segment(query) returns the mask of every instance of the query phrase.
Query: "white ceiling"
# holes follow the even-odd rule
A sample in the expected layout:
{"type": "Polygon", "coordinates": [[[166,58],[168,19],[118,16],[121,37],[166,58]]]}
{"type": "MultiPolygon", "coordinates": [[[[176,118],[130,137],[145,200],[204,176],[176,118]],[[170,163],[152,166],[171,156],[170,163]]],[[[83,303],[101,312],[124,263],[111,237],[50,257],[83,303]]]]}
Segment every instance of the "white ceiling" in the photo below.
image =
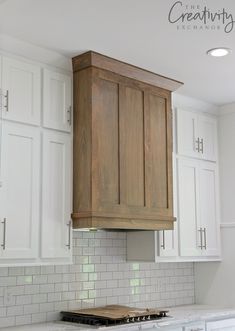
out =
{"type": "MultiPolygon", "coordinates": [[[[179,90],[180,93],[219,105],[235,102],[235,26],[233,32],[225,34],[222,25],[220,30],[212,31],[179,31],[174,24],[170,24],[167,20],[169,9],[176,0],[0,0],[0,32],[61,53],[70,57],[88,50],[93,50],[172,78],[183,81],[185,85],[179,90]],[[233,53],[225,58],[211,58],[206,55],[206,50],[219,46],[225,46],[233,49],[233,53]]],[[[214,11],[224,8],[235,16],[235,0],[181,0],[185,3],[205,5],[214,11]]]]}

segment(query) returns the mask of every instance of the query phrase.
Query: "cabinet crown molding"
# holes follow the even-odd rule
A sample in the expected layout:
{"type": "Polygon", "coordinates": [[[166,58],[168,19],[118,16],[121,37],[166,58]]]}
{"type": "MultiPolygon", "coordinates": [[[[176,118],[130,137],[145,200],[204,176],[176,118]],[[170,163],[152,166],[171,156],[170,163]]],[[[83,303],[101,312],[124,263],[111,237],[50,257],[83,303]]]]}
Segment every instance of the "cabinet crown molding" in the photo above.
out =
{"type": "Polygon", "coordinates": [[[160,75],[145,69],[143,69],[131,64],[128,64],[124,62],[93,51],[89,51],[77,56],[72,59],[73,65],[73,71],[76,72],[89,67],[97,67],[101,69],[110,71],[117,74],[149,84],[172,92],[176,90],[184,84],[179,81],[160,75]]]}

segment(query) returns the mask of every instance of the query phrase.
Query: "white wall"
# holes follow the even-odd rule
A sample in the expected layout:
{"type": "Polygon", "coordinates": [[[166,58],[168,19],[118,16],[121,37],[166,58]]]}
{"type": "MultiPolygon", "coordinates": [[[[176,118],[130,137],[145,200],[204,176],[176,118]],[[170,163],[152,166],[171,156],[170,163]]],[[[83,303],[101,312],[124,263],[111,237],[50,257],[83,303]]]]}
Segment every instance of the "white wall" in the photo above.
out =
{"type": "Polygon", "coordinates": [[[218,107],[208,103],[194,98],[179,94],[178,92],[174,92],[172,95],[172,103],[173,107],[187,109],[198,110],[199,112],[203,112],[217,115],[218,113],[218,107]]]}
{"type": "Polygon", "coordinates": [[[18,39],[2,34],[0,34],[0,47],[1,53],[8,53],[27,58],[27,59],[40,62],[44,64],[51,65],[67,71],[72,71],[72,64],[71,59],[60,54],[56,52],[34,45],[18,39]]]}
{"type": "Polygon", "coordinates": [[[227,307],[235,307],[235,104],[231,104],[220,108],[218,115],[219,133],[219,147],[220,169],[221,220],[222,259],[222,263],[199,263],[195,264],[195,270],[196,302],[198,303],[223,305],[227,307]]]}

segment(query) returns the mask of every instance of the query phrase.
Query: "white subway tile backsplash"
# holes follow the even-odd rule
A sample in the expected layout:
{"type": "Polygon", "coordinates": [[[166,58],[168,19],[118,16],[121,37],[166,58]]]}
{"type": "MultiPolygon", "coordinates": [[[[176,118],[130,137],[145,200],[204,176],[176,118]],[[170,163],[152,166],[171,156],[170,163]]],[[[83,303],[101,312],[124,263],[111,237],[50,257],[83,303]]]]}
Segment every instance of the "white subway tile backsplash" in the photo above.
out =
{"type": "Polygon", "coordinates": [[[0,328],[9,326],[43,322],[58,319],[60,310],[82,308],[110,304],[120,304],[133,305],[139,307],[160,307],[194,303],[194,272],[193,263],[126,263],[126,233],[98,231],[100,232],[74,232],[74,265],[43,266],[0,268],[0,328]]]}
{"type": "MultiPolygon", "coordinates": [[[[16,278],[17,277],[11,277],[5,276],[7,277],[0,277],[0,286],[12,286],[16,285],[16,278]]],[[[17,284],[17,285],[21,285],[19,284],[17,284]]],[[[1,267],[0,270],[1,272],[1,267]]]]}
{"type": "Polygon", "coordinates": [[[30,315],[24,315],[20,316],[16,316],[16,325],[22,325],[31,324],[32,322],[32,316],[30,315]]]}
{"type": "Polygon", "coordinates": [[[24,267],[12,267],[10,268],[9,269],[9,275],[12,276],[20,275],[24,275],[24,267]]]}
{"type": "Polygon", "coordinates": [[[37,293],[39,294],[32,295],[32,303],[42,303],[47,302],[47,294],[41,294],[37,293]]]}
{"type": "Polygon", "coordinates": [[[7,316],[12,316],[23,315],[23,305],[17,305],[19,306],[15,305],[17,306],[8,307],[7,310],[7,316]]]}
{"type": "Polygon", "coordinates": [[[4,327],[8,327],[16,325],[15,321],[15,317],[0,317],[0,324],[1,328],[4,327]]]}
{"type": "Polygon", "coordinates": [[[16,305],[20,305],[29,304],[32,302],[32,296],[30,295],[18,295],[20,296],[16,296],[16,305]]]}

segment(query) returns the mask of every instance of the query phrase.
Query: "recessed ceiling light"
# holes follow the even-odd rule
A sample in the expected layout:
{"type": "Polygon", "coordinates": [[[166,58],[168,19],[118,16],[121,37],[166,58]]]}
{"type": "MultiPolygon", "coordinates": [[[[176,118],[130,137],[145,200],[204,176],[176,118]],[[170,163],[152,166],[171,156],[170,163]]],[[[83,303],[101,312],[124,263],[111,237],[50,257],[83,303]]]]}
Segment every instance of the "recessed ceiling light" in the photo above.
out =
{"type": "Polygon", "coordinates": [[[214,48],[207,51],[207,54],[214,57],[222,57],[227,55],[232,52],[232,50],[228,48],[224,48],[220,47],[222,48],[214,48]]]}

